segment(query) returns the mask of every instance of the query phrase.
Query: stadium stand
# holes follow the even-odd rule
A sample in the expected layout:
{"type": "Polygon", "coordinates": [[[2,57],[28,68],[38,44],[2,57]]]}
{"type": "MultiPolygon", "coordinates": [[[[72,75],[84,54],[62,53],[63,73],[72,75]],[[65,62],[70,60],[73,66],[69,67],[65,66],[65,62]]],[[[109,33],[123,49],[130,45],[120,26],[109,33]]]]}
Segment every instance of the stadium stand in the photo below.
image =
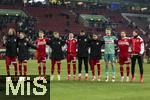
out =
{"type": "MultiPolygon", "coordinates": [[[[11,26],[16,27],[18,31],[25,31],[30,37],[30,38],[34,40],[36,38],[37,34],[36,34],[39,29],[45,30],[48,36],[52,31],[57,31],[63,34],[70,32],[78,33],[81,30],[85,30],[89,33],[96,33],[102,35],[104,35],[104,30],[107,27],[112,27],[114,35],[118,35],[119,31],[126,30],[129,34],[131,33],[133,29],[138,28],[136,27],[130,27],[133,26],[133,23],[130,23],[122,16],[121,11],[113,10],[105,4],[97,5],[92,5],[89,3],[83,7],[78,5],[68,5],[70,6],[64,5],[51,5],[47,6],[38,3],[36,4],[23,4],[23,2],[18,2],[15,0],[6,0],[7,3],[5,3],[5,0],[0,1],[0,9],[21,11],[22,12],[26,14],[23,16],[18,16],[20,15],[15,16],[4,14],[6,15],[0,15],[0,22],[3,23],[0,27],[1,37],[6,33],[8,28],[11,26]],[[85,27],[84,22],[80,21],[81,15],[81,14],[96,15],[102,15],[106,17],[108,21],[102,21],[96,20],[92,26],[93,27],[85,27]],[[4,18],[4,16],[8,16],[4,18]],[[103,28],[105,28],[104,29],[100,29],[103,28]],[[26,17],[24,16],[27,15],[26,17]]],[[[137,20],[136,19],[135,17],[133,21],[137,20]]],[[[136,23],[139,25],[141,24],[136,23]]]]}

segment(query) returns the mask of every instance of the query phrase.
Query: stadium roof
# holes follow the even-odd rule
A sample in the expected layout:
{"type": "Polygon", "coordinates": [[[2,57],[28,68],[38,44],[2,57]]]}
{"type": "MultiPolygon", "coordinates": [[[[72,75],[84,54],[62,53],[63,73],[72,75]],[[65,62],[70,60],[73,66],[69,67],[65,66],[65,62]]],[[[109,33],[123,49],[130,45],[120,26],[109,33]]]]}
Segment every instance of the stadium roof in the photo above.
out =
{"type": "Polygon", "coordinates": [[[107,20],[107,18],[105,16],[101,15],[96,15],[84,14],[79,15],[85,20],[93,20],[97,21],[102,20],[107,20]]]}
{"type": "Polygon", "coordinates": [[[0,15],[7,15],[18,16],[22,16],[27,17],[26,13],[25,12],[21,10],[17,10],[5,9],[0,9],[0,15]]]}

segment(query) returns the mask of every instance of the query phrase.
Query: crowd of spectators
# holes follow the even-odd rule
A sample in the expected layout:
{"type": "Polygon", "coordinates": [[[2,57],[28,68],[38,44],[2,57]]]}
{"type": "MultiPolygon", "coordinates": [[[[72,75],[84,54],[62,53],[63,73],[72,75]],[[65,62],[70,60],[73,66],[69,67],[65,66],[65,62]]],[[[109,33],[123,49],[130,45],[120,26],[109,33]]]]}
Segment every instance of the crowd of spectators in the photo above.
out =
{"type": "Polygon", "coordinates": [[[19,5],[23,4],[23,0],[0,0],[0,5],[19,5]]]}
{"type": "Polygon", "coordinates": [[[35,31],[35,26],[37,22],[37,20],[36,19],[32,17],[28,17],[14,16],[5,15],[1,15],[0,18],[0,24],[1,22],[0,27],[0,33],[2,37],[5,33],[3,32],[6,32],[2,30],[6,29],[7,30],[10,26],[10,24],[13,28],[14,26],[19,33],[21,31],[26,33],[26,34],[31,36],[31,38],[33,38],[36,36],[32,35],[35,31]]]}

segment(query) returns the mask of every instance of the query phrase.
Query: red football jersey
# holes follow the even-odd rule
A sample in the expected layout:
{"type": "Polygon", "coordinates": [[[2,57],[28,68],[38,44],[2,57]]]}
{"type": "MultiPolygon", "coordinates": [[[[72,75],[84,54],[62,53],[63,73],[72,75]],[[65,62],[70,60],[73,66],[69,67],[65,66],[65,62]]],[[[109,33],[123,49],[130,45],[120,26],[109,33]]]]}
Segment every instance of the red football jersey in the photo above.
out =
{"type": "Polygon", "coordinates": [[[76,49],[77,41],[76,39],[69,39],[66,41],[67,47],[67,53],[74,53],[75,54],[76,53],[76,49]]]}
{"type": "Polygon", "coordinates": [[[42,56],[46,56],[46,42],[48,42],[48,39],[47,38],[43,38],[42,40],[42,38],[38,38],[36,41],[37,49],[37,54],[38,58],[40,56],[44,57],[42,56]]]}
{"type": "Polygon", "coordinates": [[[144,52],[144,40],[139,36],[136,38],[133,37],[131,40],[132,50],[132,54],[143,54],[144,52]]]}
{"type": "Polygon", "coordinates": [[[123,38],[119,40],[118,41],[118,46],[120,51],[119,55],[120,53],[120,56],[129,56],[129,51],[130,39],[126,37],[124,38],[123,38]]]}

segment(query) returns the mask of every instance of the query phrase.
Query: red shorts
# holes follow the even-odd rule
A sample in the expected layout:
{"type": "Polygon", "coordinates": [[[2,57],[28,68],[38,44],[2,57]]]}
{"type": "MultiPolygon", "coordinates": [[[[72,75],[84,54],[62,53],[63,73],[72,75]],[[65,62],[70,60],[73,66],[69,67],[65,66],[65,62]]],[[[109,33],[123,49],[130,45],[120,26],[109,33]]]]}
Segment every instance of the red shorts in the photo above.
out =
{"type": "Polygon", "coordinates": [[[66,58],[67,60],[67,62],[76,61],[76,54],[72,54],[68,53],[66,58]]]}
{"type": "Polygon", "coordinates": [[[12,64],[17,63],[17,58],[15,57],[10,57],[6,56],[6,65],[11,65],[11,63],[14,63],[12,64]]]}
{"type": "Polygon", "coordinates": [[[126,64],[130,64],[130,57],[128,56],[119,56],[119,64],[121,65],[126,64]]]}
{"type": "Polygon", "coordinates": [[[21,60],[23,61],[19,61],[19,63],[27,63],[27,60],[21,60]]]}
{"type": "Polygon", "coordinates": [[[97,59],[90,59],[89,62],[90,65],[93,65],[91,64],[95,65],[100,63],[101,62],[97,59]]]}
{"type": "Polygon", "coordinates": [[[40,63],[46,63],[46,57],[44,56],[40,56],[38,57],[37,58],[37,62],[40,63]]]}

